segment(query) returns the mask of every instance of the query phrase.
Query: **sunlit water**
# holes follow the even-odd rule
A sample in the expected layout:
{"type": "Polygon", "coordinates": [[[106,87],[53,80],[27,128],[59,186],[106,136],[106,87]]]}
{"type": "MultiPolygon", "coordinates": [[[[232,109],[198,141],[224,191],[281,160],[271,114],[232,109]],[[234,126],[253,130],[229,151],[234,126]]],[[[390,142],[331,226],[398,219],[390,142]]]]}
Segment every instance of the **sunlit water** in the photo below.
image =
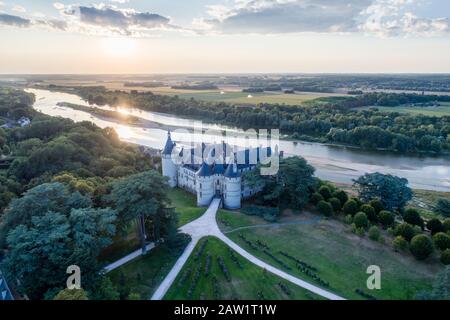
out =
{"type": "MultiPolygon", "coordinates": [[[[367,172],[378,172],[394,174],[408,179],[411,187],[421,189],[445,191],[450,191],[450,158],[446,156],[434,157],[403,155],[387,152],[366,151],[357,149],[337,146],[330,146],[316,143],[296,142],[281,140],[279,146],[280,150],[284,151],[286,155],[298,155],[303,157],[316,168],[316,175],[323,179],[343,183],[351,183],[353,179],[367,172]]],[[[68,107],[58,107],[57,102],[65,102],[87,106],[91,106],[77,95],[36,89],[26,89],[36,95],[35,109],[43,113],[53,116],[59,116],[77,121],[91,121],[100,127],[114,127],[122,140],[155,148],[161,149],[165,143],[167,132],[161,129],[127,126],[93,116],[88,113],[72,109],[68,107]]],[[[198,126],[198,122],[169,115],[143,111],[139,109],[102,106],[102,109],[117,111],[135,116],[167,126],[173,126],[191,129],[198,126]]],[[[215,129],[218,133],[198,134],[194,136],[194,140],[206,142],[219,142],[224,140],[219,131],[230,130],[235,133],[244,133],[240,130],[216,124],[202,124],[202,129],[215,129]]],[[[178,133],[174,131],[173,136],[174,141],[187,141],[189,134],[178,133]]],[[[245,139],[237,140],[233,139],[227,142],[244,145],[245,139]]]]}

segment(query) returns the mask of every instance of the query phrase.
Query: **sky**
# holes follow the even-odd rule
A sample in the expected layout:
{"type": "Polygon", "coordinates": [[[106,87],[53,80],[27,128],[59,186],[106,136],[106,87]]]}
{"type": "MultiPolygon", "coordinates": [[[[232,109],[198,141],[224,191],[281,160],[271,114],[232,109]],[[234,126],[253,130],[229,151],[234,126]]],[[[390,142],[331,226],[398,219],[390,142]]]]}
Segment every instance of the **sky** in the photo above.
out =
{"type": "Polygon", "coordinates": [[[191,73],[450,73],[450,1],[446,0],[108,0],[101,1],[52,0],[0,0],[0,74],[48,74],[191,73]]]}

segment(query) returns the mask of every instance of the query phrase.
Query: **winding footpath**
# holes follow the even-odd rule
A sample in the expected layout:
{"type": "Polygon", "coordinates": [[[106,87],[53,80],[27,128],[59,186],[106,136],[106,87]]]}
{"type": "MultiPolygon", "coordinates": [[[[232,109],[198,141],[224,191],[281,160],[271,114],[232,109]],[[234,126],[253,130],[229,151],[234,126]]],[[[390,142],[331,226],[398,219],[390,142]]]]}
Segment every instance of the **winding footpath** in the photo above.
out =
{"type": "Polygon", "coordinates": [[[328,291],[314,285],[291,275],[265,262],[254,256],[238,245],[226,236],[218,227],[216,219],[216,214],[222,200],[218,199],[213,199],[209,207],[203,215],[197,219],[181,227],[180,231],[190,235],[192,239],[169,273],[154,293],[150,300],[161,300],[165,295],[175,280],[177,276],[184,266],[199,240],[206,236],[213,236],[218,238],[246,259],[258,266],[290,282],[308,290],[318,295],[331,300],[345,300],[345,299],[328,291]]]}

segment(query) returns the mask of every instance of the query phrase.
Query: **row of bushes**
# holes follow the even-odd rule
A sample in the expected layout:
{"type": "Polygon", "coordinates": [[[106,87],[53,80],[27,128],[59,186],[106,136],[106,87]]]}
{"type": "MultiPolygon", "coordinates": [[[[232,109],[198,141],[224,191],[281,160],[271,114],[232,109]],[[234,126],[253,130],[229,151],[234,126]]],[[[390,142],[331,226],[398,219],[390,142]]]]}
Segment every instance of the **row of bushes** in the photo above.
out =
{"type": "Polygon", "coordinates": [[[347,223],[352,224],[352,228],[355,233],[361,236],[369,229],[369,238],[376,241],[382,241],[381,234],[377,224],[392,231],[390,233],[400,238],[395,238],[393,243],[395,250],[404,250],[408,247],[412,254],[419,260],[423,260],[432,254],[435,248],[441,251],[441,262],[445,264],[450,264],[450,218],[442,222],[436,218],[430,219],[426,224],[420,213],[420,212],[414,209],[408,209],[401,213],[401,217],[404,222],[395,226],[396,216],[393,212],[385,210],[381,201],[377,199],[373,199],[367,203],[362,203],[358,198],[348,198],[347,194],[342,190],[333,190],[334,188],[327,185],[322,185],[317,191],[311,195],[311,202],[315,204],[319,212],[327,216],[342,213],[346,215],[345,220],[347,223]],[[432,235],[432,239],[423,233],[426,227],[432,235]]]}

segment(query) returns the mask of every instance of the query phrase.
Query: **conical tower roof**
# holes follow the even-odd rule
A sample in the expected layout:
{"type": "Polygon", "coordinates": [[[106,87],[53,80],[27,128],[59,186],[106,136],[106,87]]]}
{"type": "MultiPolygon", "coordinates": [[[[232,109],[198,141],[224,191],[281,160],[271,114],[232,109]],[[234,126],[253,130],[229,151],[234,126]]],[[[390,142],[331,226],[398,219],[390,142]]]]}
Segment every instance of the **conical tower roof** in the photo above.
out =
{"type": "Polygon", "coordinates": [[[170,131],[168,131],[168,135],[166,143],[164,148],[162,152],[163,155],[171,155],[173,149],[175,145],[175,143],[171,140],[171,136],[170,131]]]}

